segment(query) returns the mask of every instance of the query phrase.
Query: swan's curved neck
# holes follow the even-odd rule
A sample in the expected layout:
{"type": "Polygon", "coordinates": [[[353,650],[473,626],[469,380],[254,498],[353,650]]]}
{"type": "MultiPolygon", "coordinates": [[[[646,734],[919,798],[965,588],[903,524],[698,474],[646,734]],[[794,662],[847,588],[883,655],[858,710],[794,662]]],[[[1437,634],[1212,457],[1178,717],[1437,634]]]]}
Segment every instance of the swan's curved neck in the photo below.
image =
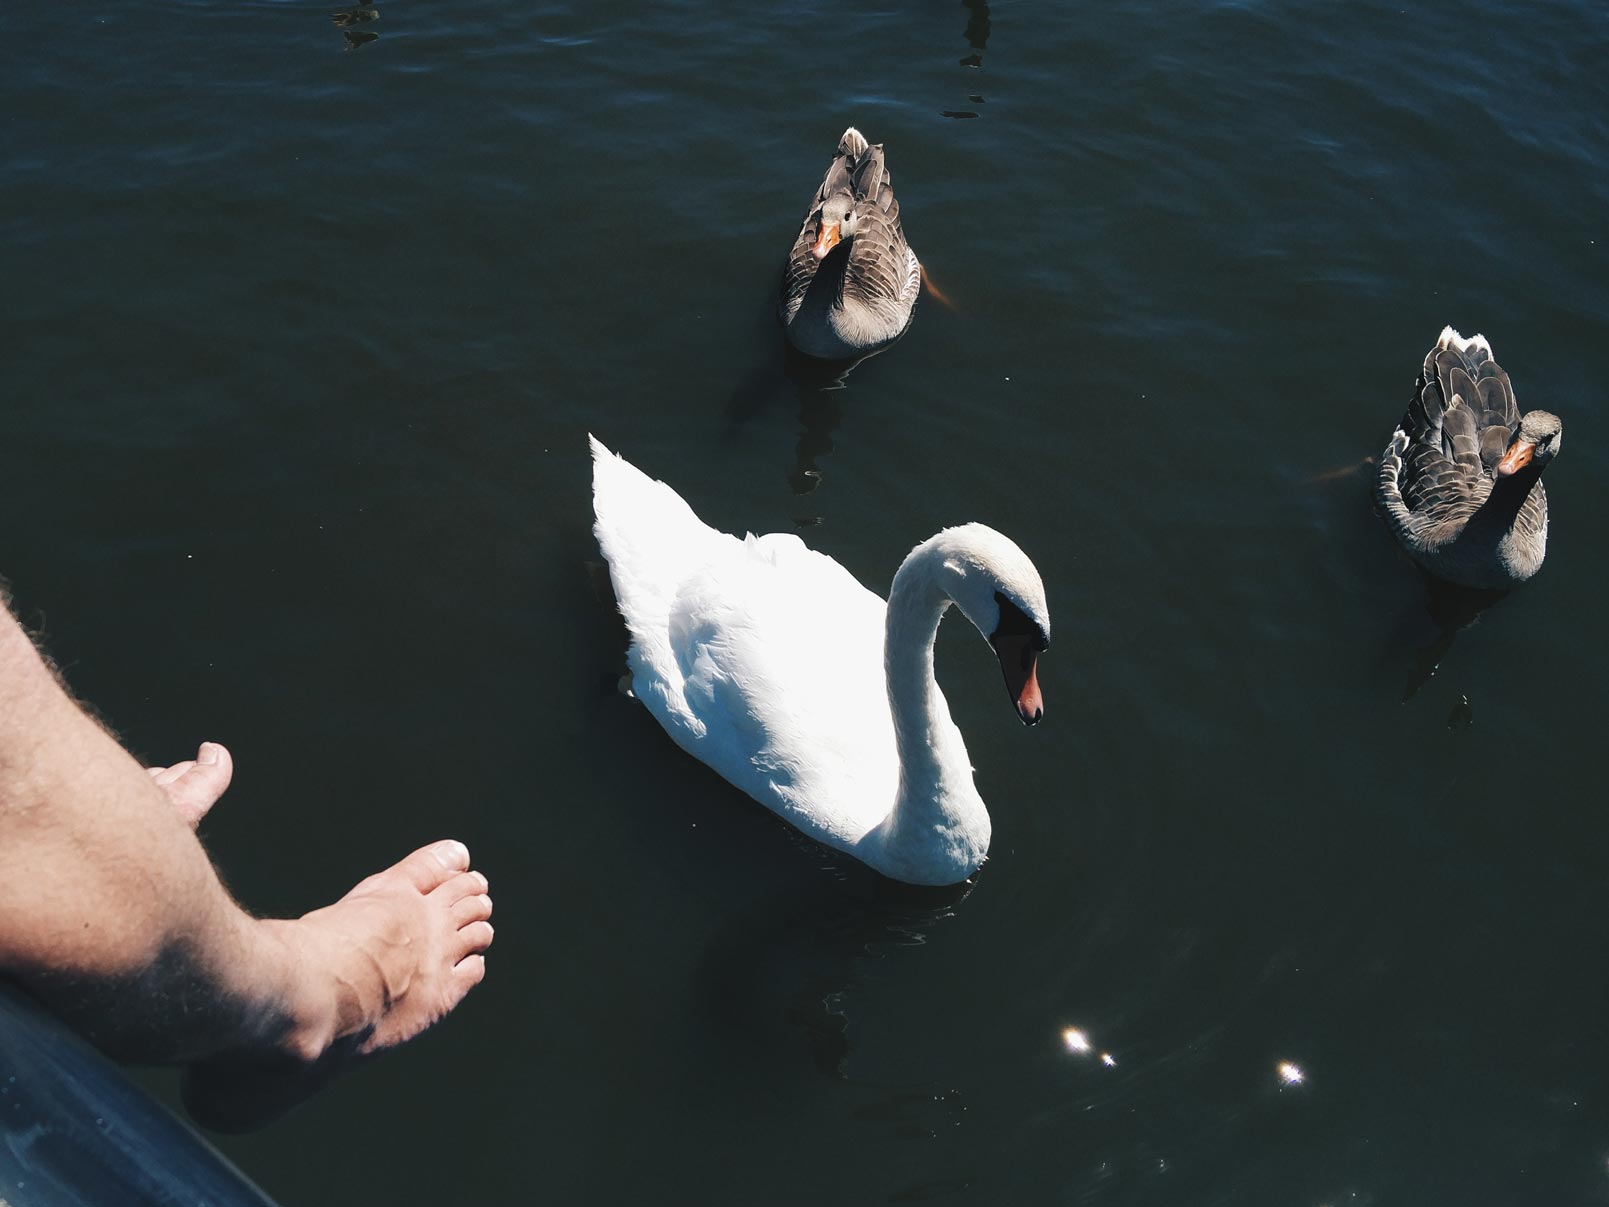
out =
{"type": "Polygon", "coordinates": [[[933,649],[939,623],[952,601],[940,582],[943,553],[930,544],[913,551],[895,576],[887,609],[884,651],[885,672],[900,769],[898,791],[892,808],[881,828],[885,846],[893,857],[936,863],[960,863],[975,867],[987,849],[990,825],[987,813],[973,783],[970,763],[933,672],[933,649]]]}
{"type": "Polygon", "coordinates": [[[934,677],[933,652],[938,626],[951,601],[939,584],[928,559],[913,554],[899,570],[891,590],[886,619],[884,657],[888,693],[901,767],[901,799],[907,798],[939,782],[945,771],[934,750],[934,730],[940,711],[948,722],[948,709],[934,677]]]}

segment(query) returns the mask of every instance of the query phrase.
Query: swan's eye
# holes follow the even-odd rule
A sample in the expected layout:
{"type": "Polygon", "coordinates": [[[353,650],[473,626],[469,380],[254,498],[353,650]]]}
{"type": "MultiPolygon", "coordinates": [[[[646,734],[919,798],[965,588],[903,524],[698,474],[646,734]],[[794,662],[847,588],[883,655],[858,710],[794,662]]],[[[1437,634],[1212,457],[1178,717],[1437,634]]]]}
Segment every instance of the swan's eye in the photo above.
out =
{"type": "MultiPolygon", "coordinates": [[[[1048,649],[1048,640],[1038,624],[1015,603],[1001,592],[996,590],[995,598],[999,611],[999,619],[991,638],[1009,636],[1025,639],[1024,658],[1030,658],[1034,654],[1048,649]]],[[[1029,664],[1025,660],[1024,669],[1029,664]]]]}

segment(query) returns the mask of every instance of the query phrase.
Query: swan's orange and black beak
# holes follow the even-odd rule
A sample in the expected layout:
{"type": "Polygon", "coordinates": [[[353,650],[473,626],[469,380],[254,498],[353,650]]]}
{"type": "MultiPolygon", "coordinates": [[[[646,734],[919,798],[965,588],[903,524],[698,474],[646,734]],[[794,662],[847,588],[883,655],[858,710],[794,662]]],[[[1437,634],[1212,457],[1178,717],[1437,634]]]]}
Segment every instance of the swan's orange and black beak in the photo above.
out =
{"type": "Polygon", "coordinates": [[[1044,714],[1044,705],[1036,674],[1037,655],[1048,649],[1048,637],[1039,624],[1003,593],[996,590],[995,599],[999,612],[994,632],[988,638],[999,660],[1009,694],[1022,722],[1029,726],[1037,724],[1044,714]]]}
{"type": "Polygon", "coordinates": [[[1000,662],[1008,692],[1022,722],[1029,726],[1037,724],[1044,714],[1043,700],[1036,674],[1037,655],[1044,647],[1043,638],[1036,633],[1032,635],[1004,634],[998,632],[990,640],[1000,662]]]}
{"type": "Polygon", "coordinates": [[[1495,473],[1497,477],[1511,476],[1532,462],[1537,447],[1533,442],[1515,439],[1495,467],[1495,473]]]}
{"type": "Polygon", "coordinates": [[[823,222],[819,229],[818,239],[812,249],[812,254],[818,261],[824,259],[834,246],[840,242],[841,236],[840,223],[823,222]]]}

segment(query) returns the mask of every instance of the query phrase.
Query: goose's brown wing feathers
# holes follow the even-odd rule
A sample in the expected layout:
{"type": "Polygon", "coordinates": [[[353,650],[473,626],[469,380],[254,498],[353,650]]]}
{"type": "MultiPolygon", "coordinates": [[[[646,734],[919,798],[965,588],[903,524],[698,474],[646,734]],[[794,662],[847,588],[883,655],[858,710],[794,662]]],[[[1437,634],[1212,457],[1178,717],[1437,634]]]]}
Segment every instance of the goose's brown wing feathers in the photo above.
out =
{"type": "Polygon", "coordinates": [[[1402,498],[1411,511],[1458,511],[1469,501],[1487,493],[1490,471],[1503,454],[1518,427],[1520,417],[1509,379],[1482,342],[1463,347],[1438,345],[1426,357],[1417,390],[1400,426],[1409,437],[1401,483],[1402,498]]]}
{"type": "Polygon", "coordinates": [[[901,299],[909,288],[909,258],[899,216],[899,207],[885,174],[884,185],[878,194],[862,204],[858,231],[852,246],[846,272],[845,290],[855,292],[865,299],[901,299]]]}

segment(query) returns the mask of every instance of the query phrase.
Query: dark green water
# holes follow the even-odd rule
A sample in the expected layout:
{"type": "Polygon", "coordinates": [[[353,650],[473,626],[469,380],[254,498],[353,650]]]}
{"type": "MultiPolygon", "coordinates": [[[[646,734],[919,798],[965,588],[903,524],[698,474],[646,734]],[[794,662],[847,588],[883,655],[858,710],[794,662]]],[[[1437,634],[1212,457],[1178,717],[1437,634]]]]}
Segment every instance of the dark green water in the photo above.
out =
{"type": "Polygon", "coordinates": [[[0,568],[75,684],[151,762],[176,760],[210,737],[234,749],[237,783],[203,830],[231,886],[256,911],[300,913],[429,838],[461,836],[493,879],[498,935],[486,984],[440,1030],[225,1151],[286,1205],[329,1203],[1583,1204],[1609,1202],[1609,829],[1602,808],[1607,432],[1596,369],[1609,313],[1609,16],[1600,4],[1222,4],[774,6],[379,3],[378,38],[351,51],[318,4],[132,1],[120,6],[13,4],[0,13],[0,271],[6,302],[0,568]],[[1043,571],[1055,625],[1042,727],[1021,730],[982,646],[953,619],[940,635],[939,671],[995,819],[993,858],[960,900],[911,900],[803,841],[682,754],[615,685],[621,636],[594,590],[586,432],[592,430],[728,530],[795,530],[882,592],[904,552],[942,525],[980,519],[1014,536],[1043,571]],[[1562,415],[1569,445],[1548,477],[1553,538],[1543,574],[1446,643],[1427,613],[1425,587],[1371,512],[1367,475],[1442,324],[1488,334],[1522,401],[1562,415]],[[924,300],[909,336],[824,395],[786,378],[770,304],[783,257],[840,130],[851,121],[886,146],[912,244],[954,307],[924,300]],[[1083,1028],[1095,1051],[1069,1053],[1063,1028],[1083,1028]]]}

